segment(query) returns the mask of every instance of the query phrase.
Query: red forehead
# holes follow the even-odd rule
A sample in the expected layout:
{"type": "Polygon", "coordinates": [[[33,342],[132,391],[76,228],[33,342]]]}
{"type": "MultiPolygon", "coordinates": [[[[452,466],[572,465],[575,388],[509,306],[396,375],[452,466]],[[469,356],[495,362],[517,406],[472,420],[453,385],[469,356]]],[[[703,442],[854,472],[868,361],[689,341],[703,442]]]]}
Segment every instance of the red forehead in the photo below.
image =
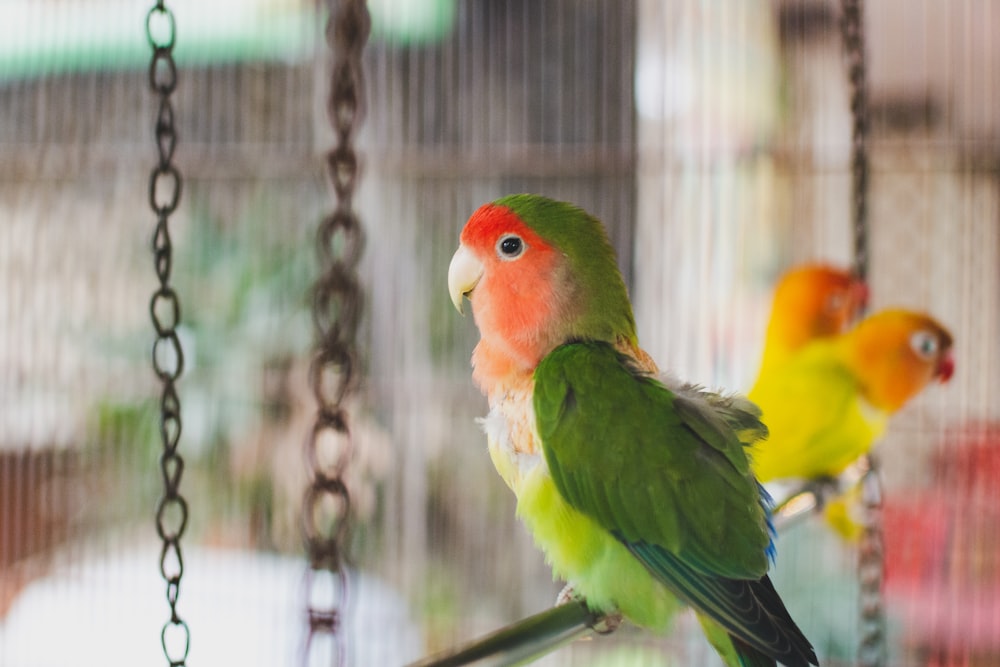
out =
{"type": "Polygon", "coordinates": [[[544,248],[548,245],[509,208],[490,203],[482,205],[470,218],[463,229],[460,237],[461,243],[468,247],[476,249],[492,249],[501,236],[512,233],[517,234],[528,246],[538,249],[544,248]]]}

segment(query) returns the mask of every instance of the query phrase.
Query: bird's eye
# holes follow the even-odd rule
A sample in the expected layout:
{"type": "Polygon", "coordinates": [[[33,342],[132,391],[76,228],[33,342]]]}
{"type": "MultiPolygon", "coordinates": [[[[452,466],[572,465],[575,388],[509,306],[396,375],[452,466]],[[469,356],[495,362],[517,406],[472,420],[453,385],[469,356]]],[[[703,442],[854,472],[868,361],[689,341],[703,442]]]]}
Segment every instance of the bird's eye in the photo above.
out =
{"type": "Polygon", "coordinates": [[[911,338],[910,344],[912,349],[920,356],[926,359],[929,359],[936,355],[939,349],[939,344],[937,338],[929,331],[922,330],[914,333],[911,338]]]}
{"type": "Polygon", "coordinates": [[[525,248],[525,244],[521,238],[513,234],[509,234],[502,237],[497,243],[497,251],[498,257],[502,260],[511,260],[516,259],[522,255],[525,248]]]}

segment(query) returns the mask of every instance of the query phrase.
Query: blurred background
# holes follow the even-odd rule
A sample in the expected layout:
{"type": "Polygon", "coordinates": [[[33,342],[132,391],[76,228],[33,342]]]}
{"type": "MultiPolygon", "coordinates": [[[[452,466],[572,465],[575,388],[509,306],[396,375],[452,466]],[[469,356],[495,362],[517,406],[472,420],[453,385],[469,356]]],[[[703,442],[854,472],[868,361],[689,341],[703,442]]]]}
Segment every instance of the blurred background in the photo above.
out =
{"type": "MultiPolygon", "coordinates": [[[[632,294],[642,343],[665,367],[707,385],[746,391],[756,373],[773,283],[789,265],[817,259],[848,266],[851,260],[849,88],[833,0],[369,0],[374,30],[364,54],[368,112],[358,142],[364,161],[357,207],[368,237],[361,272],[366,311],[359,339],[363,378],[350,406],[356,449],[348,474],[355,521],[349,656],[357,666],[402,664],[547,608],[561,588],[514,517],[514,499],[493,470],[475,419],[488,409],[469,378],[475,325],[452,310],[445,275],[464,220],[482,203],[512,192],[529,191],[575,202],[607,222],[632,294]]],[[[155,164],[156,97],[149,91],[145,3],[121,0],[5,0],[0,12],[0,666],[155,664],[163,659],[159,633],[168,615],[153,516],[160,493],[157,381],[150,366],[149,300],[155,288],[147,175],[155,164]]],[[[316,409],[305,378],[312,338],[309,289],[317,274],[313,237],[320,218],[334,206],[322,155],[333,143],[324,108],[330,55],[321,36],[327,10],[305,0],[171,0],[177,23],[176,163],[185,180],[181,206],[171,219],[185,371],[178,385],[184,426],[180,449],[187,465],[180,490],[191,505],[178,610],[191,627],[190,664],[293,664],[305,634],[300,506],[307,480],[302,451],[316,409]]],[[[886,604],[891,665],[999,665],[1000,657],[1000,209],[1000,8],[991,0],[869,0],[865,4],[871,113],[870,278],[872,308],[898,305],[930,312],[955,333],[957,374],[948,385],[931,387],[895,417],[880,448],[886,492],[886,604]]],[[[810,520],[781,535],[775,582],[827,666],[852,664],[858,639],[856,551],[810,520]]],[[[542,661],[547,665],[715,665],[717,658],[686,615],[669,638],[654,639],[628,629],[563,649],[542,661]]]]}

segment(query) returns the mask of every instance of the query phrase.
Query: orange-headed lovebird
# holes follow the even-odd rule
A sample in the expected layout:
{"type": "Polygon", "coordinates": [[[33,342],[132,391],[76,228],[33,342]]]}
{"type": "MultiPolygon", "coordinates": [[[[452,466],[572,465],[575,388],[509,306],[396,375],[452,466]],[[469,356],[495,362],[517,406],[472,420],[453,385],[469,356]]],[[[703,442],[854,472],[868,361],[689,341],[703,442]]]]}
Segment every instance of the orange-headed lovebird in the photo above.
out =
{"type": "Polygon", "coordinates": [[[752,475],[745,447],[765,434],[754,407],[742,397],[725,397],[658,379],[656,364],[638,345],[631,305],[603,224],[575,206],[534,195],[512,195],[480,207],[466,223],[448,273],[449,292],[458,310],[468,296],[481,338],[473,353],[473,378],[487,396],[491,411],[483,421],[491,459],[517,497],[517,511],[554,569],[593,610],[620,614],[640,626],[665,631],[681,600],[694,608],[710,641],[731,667],[804,666],[818,662],[811,646],[791,618],[766,573],[773,550],[768,497],[752,475]]]}
{"type": "Polygon", "coordinates": [[[783,275],[775,289],[765,340],[760,372],[763,373],[785,361],[807,344],[815,340],[839,334],[846,331],[865,304],[868,294],[865,284],[846,271],[823,264],[810,263],[794,267],[783,275]]]}
{"type": "Polygon", "coordinates": [[[749,393],[750,399],[759,405],[770,434],[768,440],[753,448],[753,467],[760,481],[788,478],[812,479],[836,476],[867,451],[884,432],[889,417],[933,380],[946,382],[953,374],[952,336],[944,326],[926,314],[899,309],[888,309],[866,317],[847,333],[811,342],[781,365],[763,372],[749,393]]]}

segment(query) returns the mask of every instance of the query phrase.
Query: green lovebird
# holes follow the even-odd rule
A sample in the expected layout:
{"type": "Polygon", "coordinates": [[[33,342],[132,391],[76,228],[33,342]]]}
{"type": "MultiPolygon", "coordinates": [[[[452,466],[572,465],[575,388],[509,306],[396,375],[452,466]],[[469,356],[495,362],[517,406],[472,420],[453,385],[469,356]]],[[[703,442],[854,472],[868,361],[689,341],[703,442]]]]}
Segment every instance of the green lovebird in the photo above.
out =
{"type": "Polygon", "coordinates": [[[517,497],[517,512],[559,578],[564,579],[592,610],[620,614],[639,626],[664,633],[682,603],[694,608],[710,642],[730,666],[818,665],[813,648],[791,618],[766,573],[774,553],[767,495],[751,473],[746,448],[767,434],[755,406],[742,397],[720,395],[661,376],[652,358],[638,346],[632,309],[610,242],[600,221],[571,204],[525,194],[505,197],[480,207],[466,223],[448,273],[449,293],[459,312],[468,296],[481,338],[472,355],[473,379],[488,398],[491,412],[482,421],[494,466],[517,497]]]}

